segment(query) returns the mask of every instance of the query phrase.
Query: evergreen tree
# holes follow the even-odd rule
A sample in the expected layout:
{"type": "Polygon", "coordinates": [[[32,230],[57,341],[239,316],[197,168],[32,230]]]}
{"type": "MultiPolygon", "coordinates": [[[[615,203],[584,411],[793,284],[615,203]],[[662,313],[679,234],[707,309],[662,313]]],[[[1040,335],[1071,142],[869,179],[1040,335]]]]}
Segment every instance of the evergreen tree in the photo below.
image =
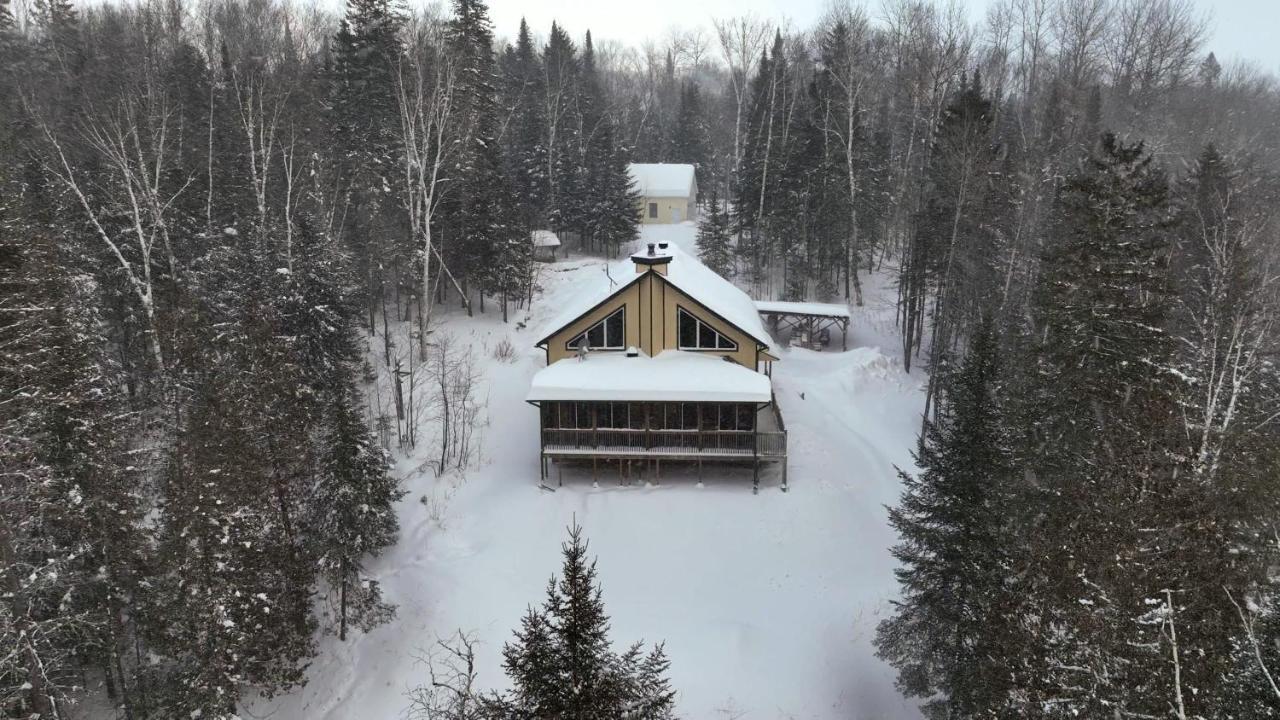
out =
{"type": "Polygon", "coordinates": [[[507,156],[511,180],[525,229],[539,229],[546,221],[549,197],[547,155],[547,137],[545,77],[541,59],[534,46],[528,25],[522,18],[515,48],[508,51],[504,105],[510,111],[512,127],[508,132],[507,156]]]}
{"type": "Polygon", "coordinates": [[[242,693],[251,687],[270,695],[302,683],[305,663],[314,652],[310,625],[299,628],[295,622],[284,622],[296,598],[296,574],[278,516],[270,501],[269,461],[260,450],[254,434],[259,428],[251,387],[243,382],[235,353],[227,352],[227,367],[210,368],[194,391],[192,408],[170,459],[156,561],[161,575],[153,581],[143,609],[148,619],[144,627],[149,645],[167,661],[148,668],[150,712],[162,717],[233,717],[242,693]]]}
{"type": "Polygon", "coordinates": [[[712,188],[707,205],[707,210],[700,224],[696,241],[700,259],[706,266],[727,279],[733,277],[733,253],[731,233],[731,221],[727,211],[720,203],[717,190],[712,188]]]}
{"type": "Polygon", "coordinates": [[[1126,145],[1106,134],[1099,150],[1064,186],[1058,198],[1052,239],[1045,252],[1035,307],[1036,375],[1023,399],[1026,434],[1018,443],[1018,461],[1036,481],[1017,504],[1040,508],[1018,532],[1018,576],[1024,580],[1015,616],[1036,619],[1018,629],[1028,634],[1008,657],[1018,657],[1014,681],[1027,689],[1014,708],[1054,707],[1053,716],[1124,712],[1157,715],[1179,691],[1191,711],[1214,695],[1186,690],[1214,686],[1227,653],[1221,587],[1237,585],[1242,564],[1232,557],[1222,505],[1207,485],[1182,481],[1192,471],[1183,420],[1177,402],[1181,381],[1173,368],[1175,343],[1168,330],[1171,307],[1168,268],[1171,211],[1167,181],[1140,145],[1126,145]],[[1170,628],[1175,625],[1180,646],[1180,685],[1170,670],[1170,628]]]}
{"type": "Polygon", "coordinates": [[[378,583],[365,577],[362,571],[364,558],[376,555],[394,543],[399,528],[393,505],[404,494],[388,471],[387,459],[382,449],[375,443],[357,410],[358,404],[353,392],[340,397],[333,407],[318,479],[313,491],[309,522],[313,539],[312,550],[321,572],[337,597],[339,638],[345,641],[349,621],[366,630],[388,620],[395,609],[382,601],[378,583]]]}
{"type": "Polygon", "coordinates": [[[705,108],[700,89],[696,81],[687,81],[681,89],[679,110],[677,115],[673,136],[672,161],[679,163],[694,164],[698,188],[704,190],[712,185],[711,170],[713,166],[713,154],[705,108]]]}
{"type": "Polygon", "coordinates": [[[387,272],[397,254],[411,251],[407,246],[393,244],[394,239],[408,237],[401,229],[402,220],[397,199],[389,193],[399,170],[399,111],[396,104],[396,68],[404,49],[400,40],[404,22],[399,0],[348,0],[345,15],[333,40],[333,61],[330,70],[329,109],[329,134],[335,144],[333,155],[338,185],[346,193],[347,209],[343,214],[345,237],[351,241],[358,266],[356,271],[364,278],[371,325],[388,283],[387,272]]]}
{"type": "Polygon", "coordinates": [[[900,471],[904,489],[900,505],[890,510],[890,522],[901,538],[892,551],[902,566],[896,572],[904,599],[895,603],[895,616],[881,623],[877,637],[879,653],[899,670],[899,687],[908,695],[926,699],[925,714],[932,718],[976,717],[999,705],[1005,688],[1003,667],[992,659],[993,640],[1003,619],[1001,597],[1007,564],[1003,520],[1005,491],[1012,467],[1002,410],[996,397],[1000,387],[998,349],[990,323],[985,323],[973,338],[962,364],[952,380],[951,401],[936,423],[927,423],[915,459],[922,472],[916,477],[900,471]]]}
{"type": "Polygon", "coordinates": [[[638,233],[639,217],[638,212],[639,196],[631,187],[631,179],[627,167],[627,154],[617,141],[614,122],[605,109],[606,101],[599,80],[590,32],[585,38],[580,67],[580,93],[579,106],[583,124],[584,142],[580,150],[582,183],[577,188],[580,195],[573,204],[578,210],[583,236],[600,248],[615,252],[624,244],[635,239],[638,233]]]}
{"type": "Polygon", "coordinates": [[[582,122],[579,114],[578,89],[579,64],[576,46],[562,27],[553,22],[547,44],[544,48],[542,60],[546,81],[544,87],[547,130],[546,156],[549,194],[548,219],[551,228],[557,231],[579,231],[585,211],[582,206],[581,145],[582,122]]]}
{"type": "Polygon", "coordinates": [[[502,292],[504,318],[507,298],[523,296],[519,289],[527,278],[531,252],[505,169],[498,139],[497,96],[491,25],[486,5],[481,0],[454,0],[454,16],[448,27],[449,50],[458,72],[456,95],[457,110],[454,114],[462,144],[458,168],[460,186],[453,199],[454,215],[459,241],[454,247],[451,266],[480,283],[482,308],[484,289],[502,292]]]}
{"type": "Polygon", "coordinates": [[[514,641],[504,647],[504,665],[514,687],[510,694],[495,701],[498,717],[623,718],[630,720],[663,720],[673,717],[674,694],[665,678],[669,664],[660,645],[644,655],[638,644],[619,656],[611,650],[608,638],[609,626],[596,577],[595,562],[587,560],[587,543],[579,526],[571,527],[569,541],[561,546],[564,560],[561,579],[552,578],[548,585],[546,599],[540,609],[529,608],[514,641]]]}

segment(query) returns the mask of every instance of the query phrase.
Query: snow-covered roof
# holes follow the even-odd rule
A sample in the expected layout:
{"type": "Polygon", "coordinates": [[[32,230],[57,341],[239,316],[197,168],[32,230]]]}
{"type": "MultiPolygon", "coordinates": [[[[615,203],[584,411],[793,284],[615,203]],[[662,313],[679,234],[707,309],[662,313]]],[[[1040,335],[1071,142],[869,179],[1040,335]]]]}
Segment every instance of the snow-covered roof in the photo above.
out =
{"type": "Polygon", "coordinates": [[[760,313],[770,313],[845,318],[851,317],[849,308],[844,305],[826,303],[779,301],[756,301],[755,304],[760,313]]]}
{"type": "Polygon", "coordinates": [[[689,164],[629,164],[628,169],[635,186],[642,197],[687,197],[693,194],[695,175],[694,166],[689,164]]]}
{"type": "Polygon", "coordinates": [[[574,357],[559,360],[535,374],[526,401],[657,401],[766,403],[771,401],[771,382],[769,377],[717,356],[678,350],[667,350],[654,357],[641,354],[629,358],[624,352],[589,352],[584,360],[574,357]]]}
{"type": "MultiPolygon", "coordinates": [[[[764,326],[755,303],[746,293],[687,253],[673,243],[663,251],[671,256],[664,279],[768,348],[771,343],[771,338],[764,326]]],[[[607,274],[603,272],[590,281],[585,280],[575,302],[567,303],[562,311],[542,330],[541,335],[545,338],[555,333],[594,307],[642,278],[645,274],[635,272],[633,261],[629,258],[609,265],[607,274]]]]}
{"type": "Polygon", "coordinates": [[[562,243],[555,233],[549,230],[534,230],[532,234],[532,244],[536,247],[559,247],[562,243]]]}

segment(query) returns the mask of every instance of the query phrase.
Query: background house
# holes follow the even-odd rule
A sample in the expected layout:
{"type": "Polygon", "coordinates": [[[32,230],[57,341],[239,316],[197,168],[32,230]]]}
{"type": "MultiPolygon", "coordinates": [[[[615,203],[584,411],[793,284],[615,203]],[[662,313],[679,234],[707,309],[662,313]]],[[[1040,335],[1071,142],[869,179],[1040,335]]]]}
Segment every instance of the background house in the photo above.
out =
{"type": "Polygon", "coordinates": [[[696,218],[696,202],[698,189],[693,164],[631,164],[628,169],[634,185],[640,194],[642,222],[646,224],[673,224],[696,218]]]}
{"type": "Polygon", "coordinates": [[[533,246],[533,258],[538,261],[547,262],[554,261],[562,242],[555,233],[549,230],[542,229],[532,231],[531,241],[533,246]]]}

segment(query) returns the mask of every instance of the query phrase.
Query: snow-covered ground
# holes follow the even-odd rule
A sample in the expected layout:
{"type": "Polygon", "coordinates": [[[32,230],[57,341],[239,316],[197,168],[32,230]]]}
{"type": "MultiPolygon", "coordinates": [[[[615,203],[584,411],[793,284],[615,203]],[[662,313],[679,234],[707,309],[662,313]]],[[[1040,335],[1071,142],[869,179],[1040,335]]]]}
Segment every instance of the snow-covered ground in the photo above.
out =
{"type": "MultiPolygon", "coordinates": [[[[892,670],[873,656],[872,638],[895,590],[889,546],[894,542],[884,506],[897,500],[899,485],[893,466],[909,467],[922,404],[921,375],[904,375],[894,353],[893,290],[881,277],[869,279],[867,307],[853,309],[848,353],[785,350],[774,371],[777,396],[789,433],[789,493],[780,492],[774,470],[767,471],[760,494],[752,495],[750,470],[717,467],[706,471],[702,486],[686,473],[664,469],[660,485],[620,485],[615,471],[594,486],[589,473],[565,470],[562,488],[539,490],[537,411],[523,401],[532,375],[545,364],[538,333],[575,293],[575,282],[602,270],[603,260],[577,257],[541,267],[544,292],[529,311],[504,326],[497,312],[470,319],[459,313],[444,314],[437,329],[472,344],[481,365],[489,424],[481,430],[482,457],[462,476],[435,477],[420,458],[403,458],[396,466],[409,493],[400,506],[400,543],[370,566],[399,612],[393,622],[343,643],[326,636],[306,687],[286,696],[252,702],[244,716],[291,720],[392,720],[404,716],[407,689],[426,680],[420,661],[437,639],[461,629],[477,638],[481,687],[505,687],[500,652],[528,604],[541,602],[548,577],[558,571],[565,528],[576,519],[591,540],[617,647],[639,640],[665,641],[680,713],[685,718],[918,718],[914,705],[894,691],[892,670]],[[506,337],[518,348],[514,363],[495,359],[492,350],[506,337]]],[[[670,240],[693,252],[694,227],[644,225],[641,243],[670,240]]]]}

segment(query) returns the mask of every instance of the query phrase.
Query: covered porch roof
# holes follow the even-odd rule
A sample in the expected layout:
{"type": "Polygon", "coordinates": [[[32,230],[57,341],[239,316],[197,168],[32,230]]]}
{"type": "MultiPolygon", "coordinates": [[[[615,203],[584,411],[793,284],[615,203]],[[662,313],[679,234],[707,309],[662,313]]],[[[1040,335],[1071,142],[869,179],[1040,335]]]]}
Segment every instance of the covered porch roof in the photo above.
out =
{"type": "Polygon", "coordinates": [[[668,349],[652,358],[642,353],[629,357],[625,352],[592,352],[582,359],[575,357],[559,360],[535,374],[526,400],[530,402],[549,401],[745,402],[766,403],[771,401],[771,382],[769,377],[715,355],[668,349]]]}

